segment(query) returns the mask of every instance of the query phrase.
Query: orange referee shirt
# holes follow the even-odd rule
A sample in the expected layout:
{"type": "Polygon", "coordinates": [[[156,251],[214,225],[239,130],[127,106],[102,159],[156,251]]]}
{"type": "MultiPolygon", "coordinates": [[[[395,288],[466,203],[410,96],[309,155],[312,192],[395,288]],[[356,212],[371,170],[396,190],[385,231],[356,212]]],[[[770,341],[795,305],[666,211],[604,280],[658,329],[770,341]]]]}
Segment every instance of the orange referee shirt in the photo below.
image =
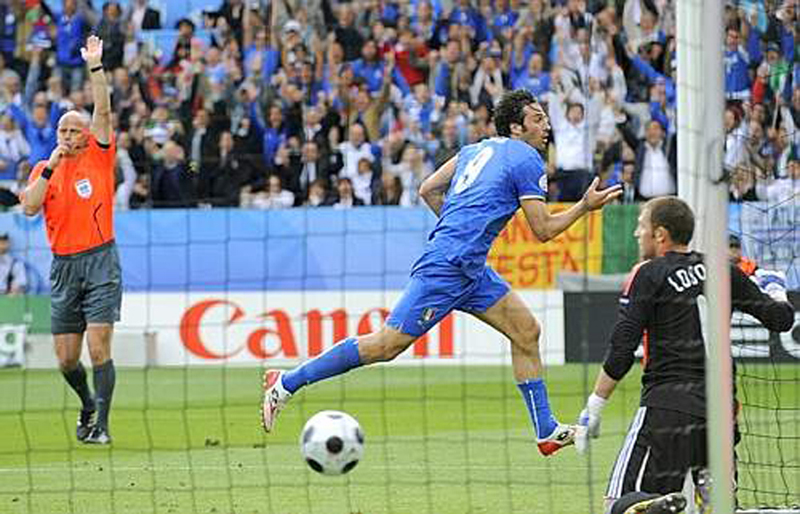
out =
{"type": "MultiPolygon", "coordinates": [[[[112,133],[108,148],[101,147],[93,135],[89,135],[87,147],[76,156],[63,158],[54,171],[48,185],[43,207],[48,238],[54,254],[67,255],[82,252],[104,244],[114,239],[113,224],[113,207],[115,188],[115,139],[112,133]]],[[[37,181],[48,161],[39,161],[29,176],[29,184],[37,181]]]]}

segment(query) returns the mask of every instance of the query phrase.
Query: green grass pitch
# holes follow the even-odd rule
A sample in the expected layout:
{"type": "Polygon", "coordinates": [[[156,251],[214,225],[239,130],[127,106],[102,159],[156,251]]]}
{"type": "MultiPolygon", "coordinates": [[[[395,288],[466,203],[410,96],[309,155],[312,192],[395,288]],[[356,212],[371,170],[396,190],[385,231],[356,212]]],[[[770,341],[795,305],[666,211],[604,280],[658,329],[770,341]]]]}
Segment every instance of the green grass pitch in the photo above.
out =
{"type": "MultiPolygon", "coordinates": [[[[627,377],[604,415],[603,433],[588,459],[569,448],[548,459],[538,456],[527,414],[508,367],[377,366],[310,387],[292,399],[271,436],[261,433],[258,412],[261,370],[253,368],[162,368],[145,370],[119,369],[111,423],[114,445],[110,448],[87,447],[74,442],[74,427],[78,402],[56,371],[0,370],[0,512],[5,513],[276,513],[374,514],[385,513],[542,513],[555,514],[600,513],[606,478],[638,401],[639,367],[627,377]],[[366,433],[365,457],[350,475],[330,478],[314,474],[299,457],[298,436],[303,423],[311,414],[324,409],[344,410],[358,418],[366,433]]],[[[598,366],[569,365],[546,370],[551,402],[561,421],[576,419],[598,366]]]]}

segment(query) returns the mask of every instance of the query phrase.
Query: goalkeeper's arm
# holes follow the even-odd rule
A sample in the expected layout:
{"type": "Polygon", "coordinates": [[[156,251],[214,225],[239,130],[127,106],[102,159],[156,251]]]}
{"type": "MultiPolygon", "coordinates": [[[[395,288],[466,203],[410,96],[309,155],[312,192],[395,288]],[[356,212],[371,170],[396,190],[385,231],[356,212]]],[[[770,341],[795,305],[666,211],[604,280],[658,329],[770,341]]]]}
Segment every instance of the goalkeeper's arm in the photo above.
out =
{"type": "Polygon", "coordinates": [[[602,367],[597,377],[593,392],[588,398],[585,407],[581,413],[579,419],[579,424],[587,427],[587,435],[595,438],[599,436],[600,424],[602,411],[617,385],[618,381],[607,374],[602,367]]]}
{"type": "Polygon", "coordinates": [[[613,393],[618,383],[631,368],[635,360],[635,351],[642,339],[650,305],[649,291],[651,287],[648,276],[648,269],[640,265],[634,271],[630,283],[620,300],[621,305],[617,321],[610,339],[610,343],[603,366],[599,371],[592,394],[588,398],[585,407],[579,417],[578,424],[587,428],[576,439],[576,446],[579,452],[583,452],[587,445],[587,437],[595,438],[599,436],[602,411],[606,403],[613,393]]]}
{"type": "Polygon", "coordinates": [[[738,267],[732,267],[731,276],[732,307],[755,317],[769,330],[779,332],[785,332],[791,329],[794,323],[794,308],[788,300],[786,290],[786,277],[782,272],[757,269],[751,281],[738,267]]]}

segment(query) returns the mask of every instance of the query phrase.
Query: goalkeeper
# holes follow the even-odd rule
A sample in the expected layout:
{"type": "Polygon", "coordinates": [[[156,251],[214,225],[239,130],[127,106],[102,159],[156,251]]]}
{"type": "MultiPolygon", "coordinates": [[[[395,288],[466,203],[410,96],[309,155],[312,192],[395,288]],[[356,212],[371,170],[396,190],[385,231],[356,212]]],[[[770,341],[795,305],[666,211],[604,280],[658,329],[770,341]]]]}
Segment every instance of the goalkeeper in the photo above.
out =
{"type": "MultiPolygon", "coordinates": [[[[706,354],[701,322],[705,301],[703,290],[707,274],[702,255],[688,249],[694,230],[694,215],[686,203],[676,197],[662,197],[647,202],[642,208],[635,233],[643,262],[634,268],[621,296],[618,318],[611,335],[606,357],[579,421],[587,430],[576,442],[579,452],[585,448],[587,437],[598,437],[602,410],[617,385],[634,363],[634,353],[641,341],[644,349],[642,389],[640,405],[613,468],[606,494],[609,503],[629,493],[639,491],[662,494],[681,490],[686,472],[707,466],[705,386],[705,364],[706,354]]],[[[771,331],[788,331],[793,325],[794,311],[787,299],[784,276],[780,273],[758,270],[751,281],[738,267],[731,265],[732,308],[752,315],[771,331]]]]}

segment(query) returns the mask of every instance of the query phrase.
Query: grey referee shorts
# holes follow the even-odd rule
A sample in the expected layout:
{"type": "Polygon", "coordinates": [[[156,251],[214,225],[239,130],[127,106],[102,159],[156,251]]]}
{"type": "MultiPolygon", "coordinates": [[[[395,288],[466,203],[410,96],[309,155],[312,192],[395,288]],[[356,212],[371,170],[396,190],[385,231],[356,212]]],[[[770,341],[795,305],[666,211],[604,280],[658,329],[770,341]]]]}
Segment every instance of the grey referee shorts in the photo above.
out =
{"type": "Polygon", "coordinates": [[[98,247],[72,255],[54,255],[50,276],[51,286],[51,334],[80,333],[85,331],[88,323],[113,323],[120,320],[120,314],[122,294],[121,269],[116,244],[112,241],[98,247]]]}

